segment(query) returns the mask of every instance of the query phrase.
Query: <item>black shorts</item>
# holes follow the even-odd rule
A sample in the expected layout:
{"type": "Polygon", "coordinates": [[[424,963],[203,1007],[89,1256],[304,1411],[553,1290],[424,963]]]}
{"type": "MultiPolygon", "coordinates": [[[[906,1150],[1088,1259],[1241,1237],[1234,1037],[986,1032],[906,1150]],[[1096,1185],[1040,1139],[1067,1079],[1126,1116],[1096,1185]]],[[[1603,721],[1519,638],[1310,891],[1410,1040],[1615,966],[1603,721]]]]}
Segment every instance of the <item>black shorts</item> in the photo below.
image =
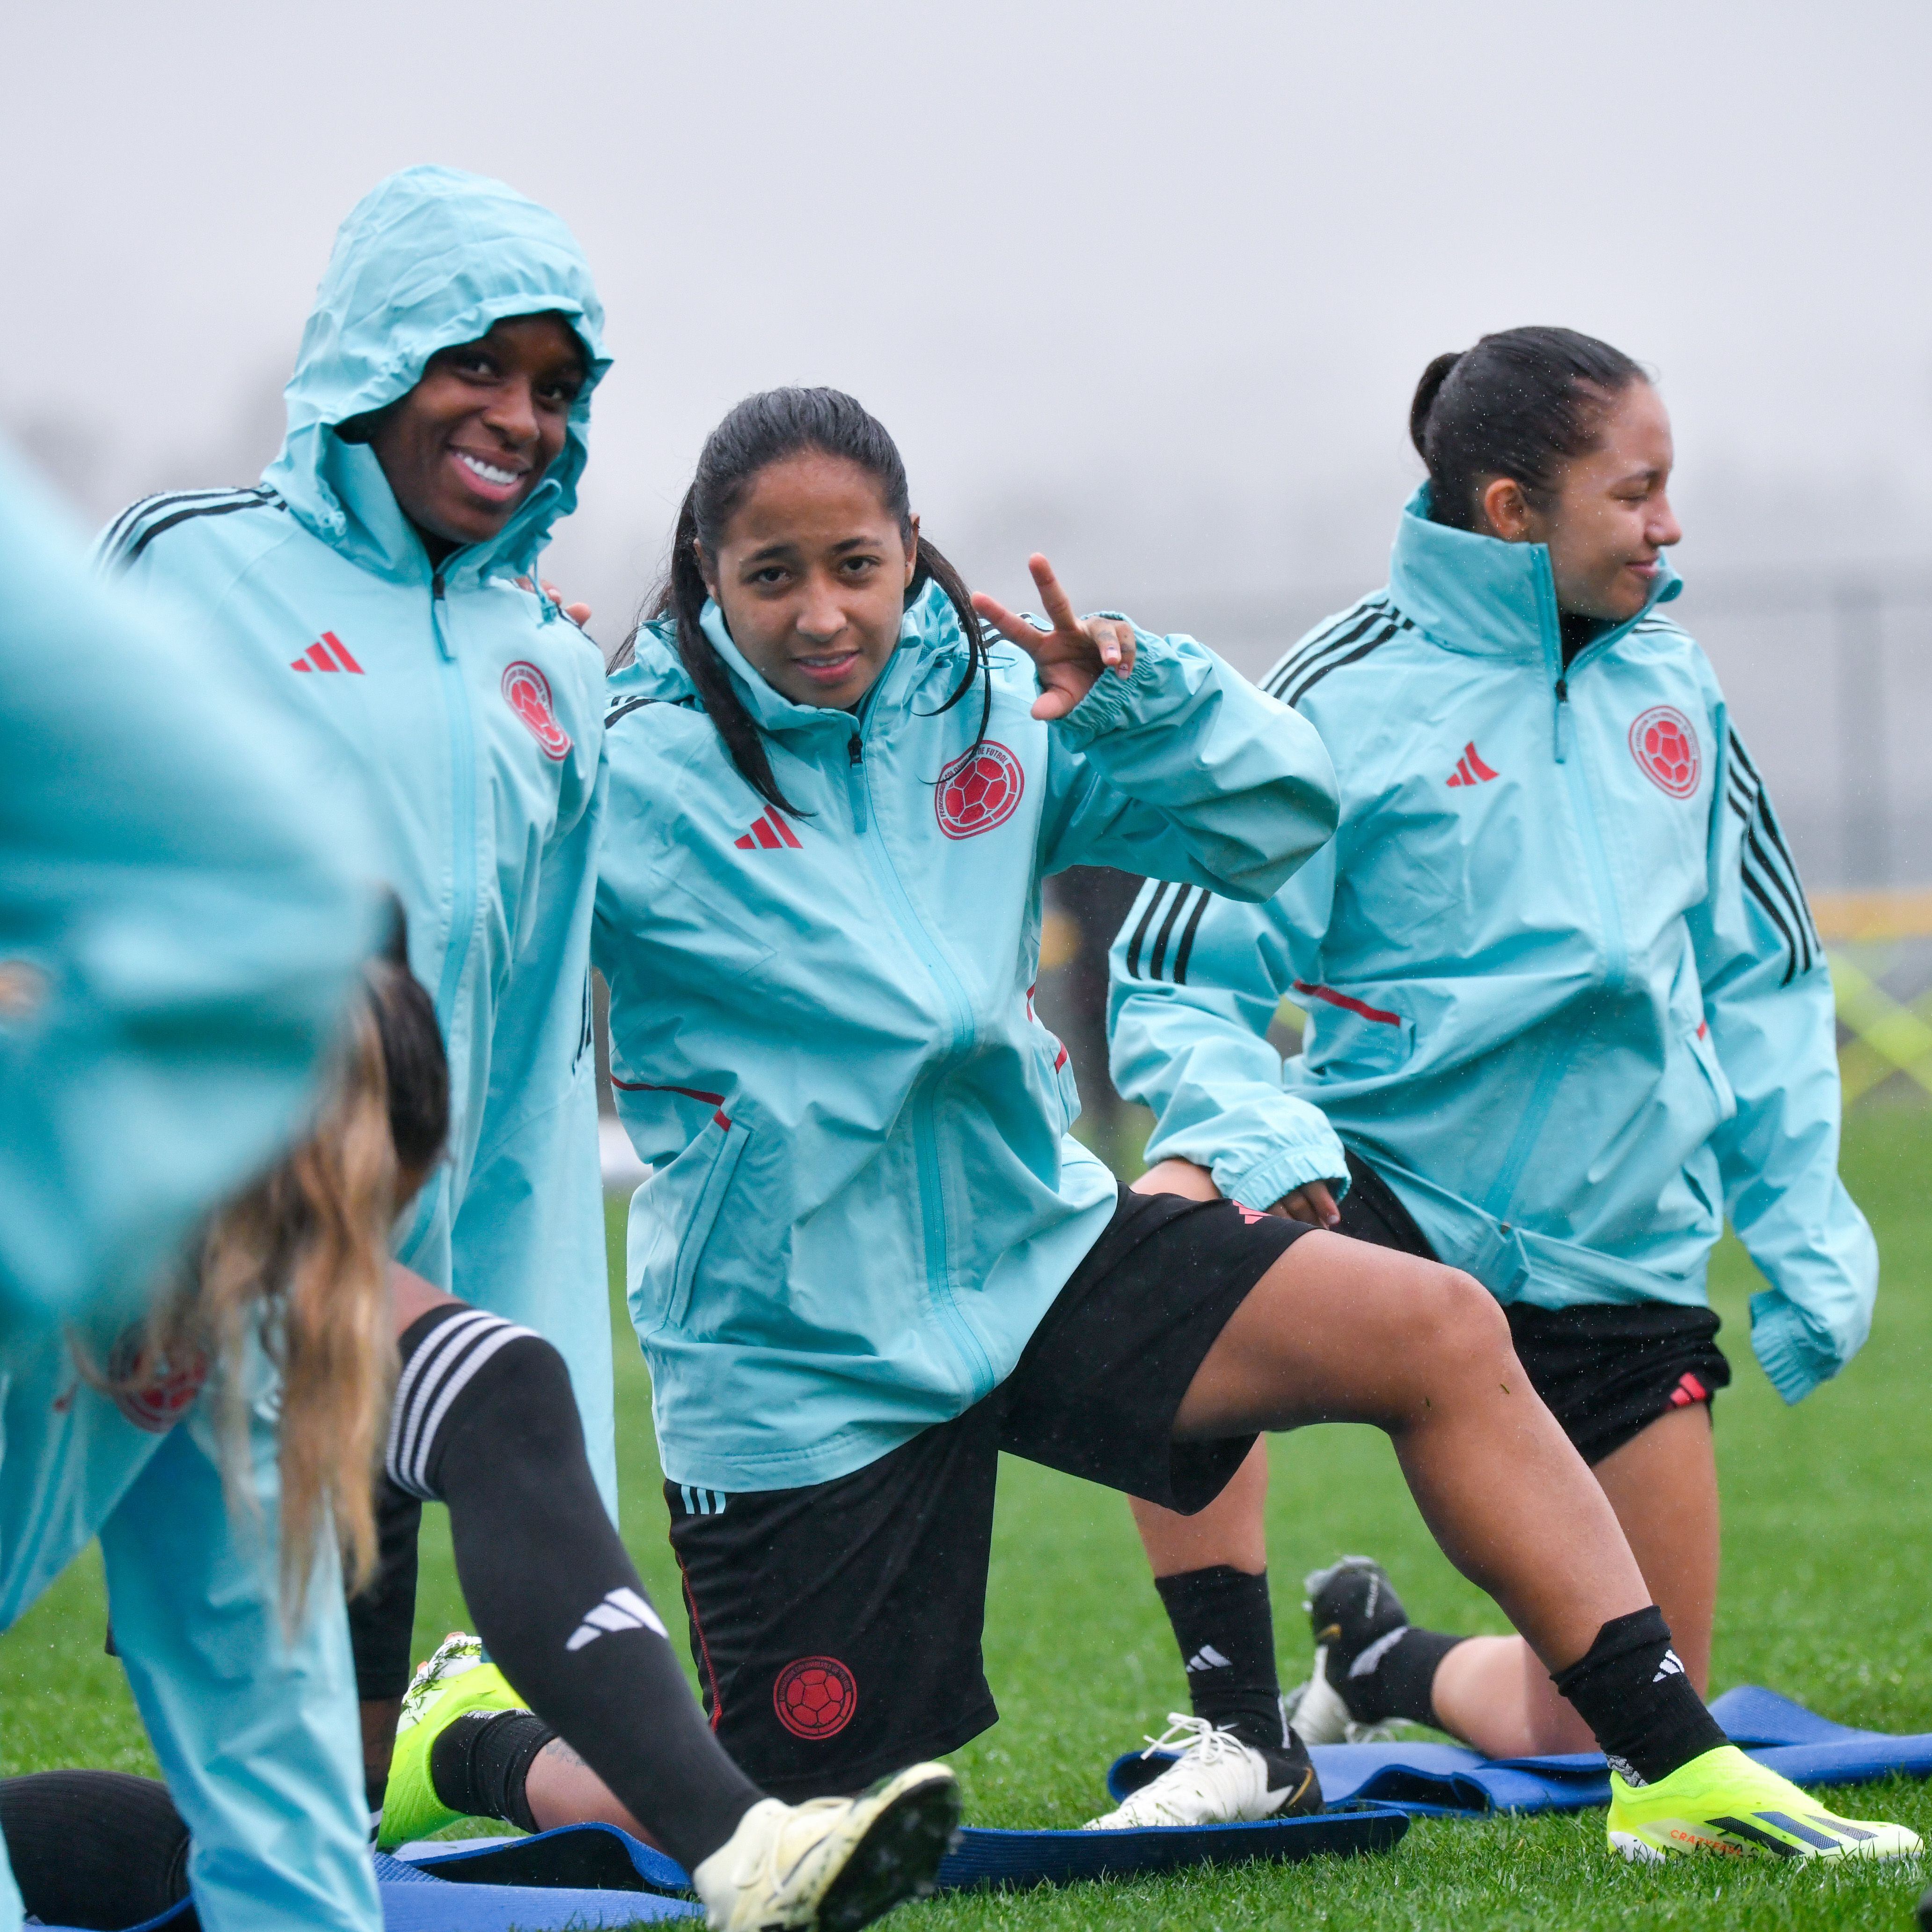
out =
{"type": "MultiPolygon", "coordinates": [[[[1555,1310],[1517,1303],[1507,1310],[1514,1348],[1529,1380],[1587,1463],[1598,1464],[1671,1410],[1711,1400],[1731,1378],[1730,1365],[1714,1342],[1720,1321],[1712,1310],[1652,1301],[1629,1304],[1581,1304],[1555,1310]]],[[[1341,1205],[1342,1232],[1426,1258],[1436,1258],[1412,1217],[1382,1178],[1351,1150],[1348,1156],[1352,1185],[1341,1205]]]]}
{"type": "Polygon", "coordinates": [[[726,1494],[667,1482],[672,1540],[682,1573],[692,1646],[713,1727],[730,1754],[766,1791],[787,1799],[860,1790],[878,1775],[957,1748],[998,1720],[980,1651],[998,1454],[1003,1450],[1185,1512],[1204,1508],[1233,1476],[1256,1438],[1176,1443],[1172,1422],[1196,1372],[1236,1307],[1306,1227],[1232,1206],[1122,1190],[1111,1223],[1054,1303],[1008,1378],[980,1402],[849,1475],[800,1489],[726,1494]]]}

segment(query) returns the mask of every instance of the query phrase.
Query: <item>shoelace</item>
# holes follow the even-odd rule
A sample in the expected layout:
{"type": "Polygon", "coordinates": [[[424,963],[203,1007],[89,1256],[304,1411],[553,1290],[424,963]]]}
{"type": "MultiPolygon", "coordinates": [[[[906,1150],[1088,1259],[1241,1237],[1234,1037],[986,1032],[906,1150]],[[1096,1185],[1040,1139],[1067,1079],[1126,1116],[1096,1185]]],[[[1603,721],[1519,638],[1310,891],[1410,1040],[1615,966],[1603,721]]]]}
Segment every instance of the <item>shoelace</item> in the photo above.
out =
{"type": "Polygon", "coordinates": [[[1211,1765],[1244,1748],[1230,1734],[1217,1728],[1209,1718],[1172,1712],[1168,1713],[1168,1730],[1159,1738],[1143,1733],[1147,1748],[1139,1754],[1143,1760],[1163,1750],[1172,1750],[1177,1756],[1202,1766],[1211,1765]]]}

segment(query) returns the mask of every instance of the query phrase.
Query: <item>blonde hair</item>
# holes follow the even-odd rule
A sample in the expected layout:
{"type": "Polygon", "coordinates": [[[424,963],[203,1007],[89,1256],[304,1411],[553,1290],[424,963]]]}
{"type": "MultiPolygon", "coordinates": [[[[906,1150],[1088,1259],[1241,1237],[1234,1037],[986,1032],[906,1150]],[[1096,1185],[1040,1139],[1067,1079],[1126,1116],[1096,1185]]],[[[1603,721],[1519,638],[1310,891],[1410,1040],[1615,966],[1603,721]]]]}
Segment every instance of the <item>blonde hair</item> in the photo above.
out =
{"type": "Polygon", "coordinates": [[[194,1280],[157,1306],[130,1360],[118,1351],[108,1375],[89,1376],[118,1396],[154,1384],[157,1376],[210,1364],[219,1394],[224,1469],[232,1508],[238,1506],[247,1426],[246,1352],[256,1336],[280,1373],[279,1581],[284,1616],[292,1624],[303,1608],[324,1523],[333,1523],[351,1592],[366,1583],[375,1565],[374,1478],[396,1360],[388,1292],[388,1233],[398,1203],[398,1162],[391,1132],[382,1040],[369,998],[356,1000],[334,1072],[308,1136],[269,1172],[212,1217],[200,1242],[194,1280]]]}

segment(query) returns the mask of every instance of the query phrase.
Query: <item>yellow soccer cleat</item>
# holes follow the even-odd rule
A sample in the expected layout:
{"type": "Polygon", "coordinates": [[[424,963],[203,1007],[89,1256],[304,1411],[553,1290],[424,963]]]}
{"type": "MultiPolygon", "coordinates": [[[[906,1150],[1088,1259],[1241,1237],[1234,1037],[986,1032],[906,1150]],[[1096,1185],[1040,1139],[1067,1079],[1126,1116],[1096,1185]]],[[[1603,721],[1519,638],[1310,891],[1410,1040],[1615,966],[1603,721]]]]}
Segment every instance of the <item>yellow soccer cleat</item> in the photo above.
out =
{"type": "Polygon", "coordinates": [[[430,1754],[437,1737],[457,1718],[472,1710],[527,1708],[496,1666],[485,1661],[478,1637],[452,1631],[428,1660],[418,1666],[403,1703],[376,1842],[384,1850],[428,1836],[464,1815],[449,1809],[436,1796],[430,1772],[430,1754]]]}
{"type": "Polygon", "coordinates": [[[1733,1745],[1707,1750],[1655,1784],[1633,1786],[1613,1771],[1606,1828],[1610,1847],[1633,1862],[1659,1863],[1673,1854],[1804,1859],[1896,1858],[1918,1853],[1922,1841],[1908,1828],[1891,1823],[1846,1820],[1829,1812],[1798,1786],[1753,1760],[1733,1745]]]}

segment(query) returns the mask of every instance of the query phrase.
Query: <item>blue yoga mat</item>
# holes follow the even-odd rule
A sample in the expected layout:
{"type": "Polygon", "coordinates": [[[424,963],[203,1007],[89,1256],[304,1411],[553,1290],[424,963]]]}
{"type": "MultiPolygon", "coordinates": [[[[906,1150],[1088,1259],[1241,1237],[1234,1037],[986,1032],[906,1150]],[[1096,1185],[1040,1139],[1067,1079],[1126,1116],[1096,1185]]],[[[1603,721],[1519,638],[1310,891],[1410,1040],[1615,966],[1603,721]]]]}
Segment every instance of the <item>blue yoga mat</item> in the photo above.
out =
{"type": "MultiPolygon", "coordinates": [[[[1578,1810],[1608,1804],[1610,1789],[1605,1762],[1599,1754],[1492,1760],[1462,1746],[1424,1742],[1315,1747],[1310,1750],[1329,1804],[1368,1800],[1418,1816],[1476,1816],[1492,1811],[1578,1810]]],[[[1932,1734],[1896,1735],[1857,1730],[1821,1718],[1790,1700],[1760,1687],[1743,1685],[1715,1699],[1712,1710],[1730,1738],[1768,1767],[1803,1786],[1827,1786],[1868,1782],[1896,1773],[1932,1777],[1932,1734]]],[[[1117,1801],[1160,1774],[1172,1755],[1125,1754],[1110,1768],[1106,1784],[1117,1801]]]]}
{"type": "MultiPolygon", "coordinates": [[[[645,1922],[703,1918],[697,1904],[640,1887],[646,1874],[658,1880],[674,1874],[681,1888],[686,1876],[671,1862],[611,1828],[590,1825],[541,1835],[543,1840],[571,1839],[572,1844],[527,1861],[522,1883],[492,1877],[491,1856],[515,1846],[537,1845],[538,1838],[488,1843],[473,1852],[459,1843],[436,1847],[444,1856],[434,1861],[405,1862],[377,1851],[374,1856],[386,1932],[602,1932],[645,1922]],[[571,1874],[576,1882],[560,1882],[545,1876],[553,1871],[571,1874]],[[430,1863],[463,1868],[439,1873],[425,1868],[430,1863]]],[[[133,1932],[200,1932],[194,1902],[185,1900],[172,1910],[133,1929],[133,1932]]]]}
{"type": "MultiPolygon", "coordinates": [[[[1262,1859],[1288,1862],[1324,1854],[1350,1855],[1388,1850],[1407,1830],[1407,1816],[1389,1806],[1365,1802],[1300,1818],[1199,1828],[1174,1828],[1113,1832],[968,1828],[937,1874],[940,1889],[1058,1883],[1262,1859]]],[[[637,1886],[674,1894],[688,1886],[685,1873],[672,1862],[608,1826],[567,1827],[528,1838],[404,1847],[418,1870],[445,1877],[491,1884],[637,1886]]]]}

